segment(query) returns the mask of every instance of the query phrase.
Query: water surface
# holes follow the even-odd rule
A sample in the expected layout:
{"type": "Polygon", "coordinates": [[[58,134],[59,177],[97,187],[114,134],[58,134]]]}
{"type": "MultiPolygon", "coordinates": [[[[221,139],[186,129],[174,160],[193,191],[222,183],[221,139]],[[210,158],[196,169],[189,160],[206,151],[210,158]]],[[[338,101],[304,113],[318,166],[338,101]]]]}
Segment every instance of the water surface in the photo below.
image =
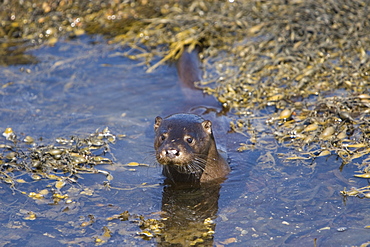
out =
{"type": "MultiPolygon", "coordinates": [[[[2,230],[0,234],[2,246],[47,246],[52,244],[56,246],[91,246],[97,238],[102,236],[106,227],[112,232],[105,245],[148,246],[159,245],[154,238],[146,241],[137,234],[141,230],[133,219],[125,221],[116,220],[108,221],[108,217],[127,211],[132,215],[142,215],[146,218],[160,219],[164,186],[160,167],[155,164],[153,153],[153,124],[155,116],[183,110],[184,99],[177,83],[176,67],[171,65],[161,66],[151,74],[145,73],[146,67],[121,55],[127,50],[119,46],[109,45],[99,36],[83,36],[76,39],[60,41],[53,46],[44,46],[27,52],[38,63],[1,67],[0,112],[0,129],[11,127],[18,135],[34,137],[39,144],[52,145],[56,137],[86,136],[98,129],[108,128],[115,134],[126,134],[125,138],[120,138],[111,150],[115,158],[113,165],[99,165],[99,169],[109,171],[113,176],[110,190],[104,188],[105,175],[97,174],[82,174],[76,183],[67,184],[61,190],[73,200],[72,204],[61,203],[51,206],[46,200],[35,200],[10,188],[8,184],[2,183],[0,205],[2,230]],[[150,164],[129,169],[124,164],[135,162],[150,164]],[[25,219],[30,210],[38,216],[33,220],[25,219]],[[82,223],[90,221],[89,225],[82,227],[82,223]]],[[[274,140],[273,135],[265,134],[266,149],[239,153],[236,149],[244,138],[241,134],[221,133],[225,141],[232,172],[220,188],[214,238],[210,243],[214,245],[243,246],[314,246],[315,241],[320,246],[354,246],[370,240],[368,230],[363,228],[370,223],[368,201],[349,197],[345,202],[339,193],[344,187],[359,186],[357,181],[350,180],[355,169],[351,163],[339,172],[341,161],[334,156],[317,158],[313,162],[285,161],[278,154],[289,152],[274,140]]],[[[42,180],[18,185],[18,189],[27,193],[53,187],[54,181],[42,180]]],[[[6,142],[4,137],[0,137],[2,142],[6,142]]],[[[362,186],[368,184],[364,179],[362,186]]]]}

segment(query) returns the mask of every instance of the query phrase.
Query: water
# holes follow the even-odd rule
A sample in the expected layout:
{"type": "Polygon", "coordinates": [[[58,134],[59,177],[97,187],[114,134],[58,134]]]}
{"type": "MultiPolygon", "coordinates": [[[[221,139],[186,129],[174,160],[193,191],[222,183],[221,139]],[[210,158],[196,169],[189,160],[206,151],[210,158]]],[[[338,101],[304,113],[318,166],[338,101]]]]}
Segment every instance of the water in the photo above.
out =
{"type": "MultiPolygon", "coordinates": [[[[338,192],[345,188],[366,186],[366,181],[351,180],[355,167],[350,164],[339,172],[341,161],[332,156],[318,158],[312,162],[294,161],[284,161],[278,154],[289,152],[268,135],[266,139],[269,143],[266,149],[239,153],[236,149],[244,137],[237,134],[220,134],[226,145],[232,171],[221,187],[213,187],[196,193],[185,191],[170,191],[164,187],[160,167],[155,164],[153,153],[153,122],[157,115],[165,116],[169,111],[181,111],[184,99],[178,86],[175,66],[162,66],[152,73],[145,73],[146,67],[122,56],[124,48],[107,44],[98,36],[90,37],[84,36],[77,39],[60,41],[53,47],[44,46],[27,52],[39,63],[1,67],[0,112],[0,130],[10,126],[20,136],[30,135],[44,145],[53,144],[56,137],[85,136],[107,126],[115,134],[126,134],[111,149],[116,160],[113,165],[99,165],[97,169],[109,171],[113,176],[110,191],[104,187],[105,176],[101,174],[81,174],[77,183],[69,183],[61,189],[62,194],[67,194],[73,203],[67,204],[62,200],[59,204],[50,205],[51,199],[35,200],[17,191],[13,191],[8,184],[1,183],[0,220],[2,227],[0,234],[2,246],[67,246],[92,246],[98,238],[106,241],[105,246],[162,246],[155,239],[145,240],[136,234],[141,231],[137,223],[138,215],[142,215],[145,219],[161,219],[163,204],[170,205],[170,217],[164,229],[172,236],[197,234],[195,227],[204,227],[204,218],[211,217],[214,221],[209,227],[215,230],[214,238],[206,241],[206,245],[251,246],[311,246],[341,246],[359,245],[370,240],[368,232],[364,227],[370,224],[368,201],[355,198],[343,199],[338,192]],[[211,204],[208,209],[197,211],[198,220],[186,219],[186,210],[203,197],[199,205],[211,204]],[[106,220],[127,210],[130,214],[129,220],[106,220]],[[150,166],[127,167],[123,165],[131,162],[145,163],[150,166]],[[36,220],[26,219],[30,212],[36,213],[36,220]],[[181,193],[190,198],[186,204],[182,198],[181,193]],[[178,231],[171,228],[180,221],[178,231]],[[185,221],[192,222],[187,227],[185,221]]],[[[29,193],[54,188],[55,181],[45,179],[40,181],[16,185],[18,190],[29,193]]],[[[28,174],[17,174],[24,179],[28,174]]]]}

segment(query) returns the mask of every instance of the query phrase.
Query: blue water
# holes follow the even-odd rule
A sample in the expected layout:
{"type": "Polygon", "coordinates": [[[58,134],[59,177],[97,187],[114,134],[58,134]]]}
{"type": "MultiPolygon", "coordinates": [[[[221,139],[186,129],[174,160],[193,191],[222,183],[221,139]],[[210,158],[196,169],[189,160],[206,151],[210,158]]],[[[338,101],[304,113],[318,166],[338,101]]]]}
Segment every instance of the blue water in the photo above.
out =
{"type": "MultiPolygon", "coordinates": [[[[155,239],[144,240],[136,235],[141,230],[134,220],[137,214],[148,218],[160,219],[164,186],[160,166],[155,164],[153,153],[153,123],[156,116],[165,114],[166,110],[182,109],[183,97],[178,86],[175,65],[161,66],[151,74],[145,73],[146,67],[121,55],[128,50],[116,45],[109,45],[100,37],[83,36],[72,40],[62,40],[51,47],[45,46],[27,51],[39,61],[35,64],[1,67],[0,112],[0,130],[10,127],[20,136],[30,135],[44,145],[53,144],[56,137],[67,138],[72,135],[87,136],[99,128],[109,127],[112,133],[127,135],[111,147],[116,160],[113,165],[99,165],[98,169],[109,171],[113,176],[110,191],[103,187],[105,176],[101,174],[82,174],[77,183],[70,183],[60,189],[63,194],[68,194],[73,203],[67,204],[63,201],[55,205],[50,205],[50,195],[43,200],[35,200],[17,191],[13,191],[8,184],[0,183],[0,221],[2,228],[0,235],[1,246],[67,246],[94,246],[94,239],[103,236],[103,227],[108,227],[112,235],[104,241],[106,246],[153,246],[157,244],[155,239]],[[107,218],[127,210],[132,215],[129,221],[108,221],[107,218]],[[128,167],[124,165],[130,162],[146,163],[150,166],[128,167]],[[31,211],[37,215],[36,220],[28,220],[24,217],[31,211]],[[92,219],[93,223],[81,228],[82,223],[92,219]]],[[[236,134],[224,134],[232,171],[220,190],[213,245],[247,246],[314,246],[315,241],[320,246],[347,246],[358,245],[370,240],[369,230],[363,228],[370,223],[368,201],[349,197],[345,202],[339,192],[345,188],[366,186],[367,181],[351,179],[355,166],[350,163],[340,172],[341,161],[334,156],[318,158],[312,162],[294,161],[285,161],[277,154],[290,152],[268,135],[266,148],[238,153],[239,142],[246,141],[246,137],[236,134]],[[337,231],[341,227],[345,227],[346,231],[337,231]]],[[[41,181],[17,185],[18,190],[30,193],[54,187],[55,181],[45,179],[41,181]]],[[[6,138],[0,137],[4,143],[6,138]]]]}

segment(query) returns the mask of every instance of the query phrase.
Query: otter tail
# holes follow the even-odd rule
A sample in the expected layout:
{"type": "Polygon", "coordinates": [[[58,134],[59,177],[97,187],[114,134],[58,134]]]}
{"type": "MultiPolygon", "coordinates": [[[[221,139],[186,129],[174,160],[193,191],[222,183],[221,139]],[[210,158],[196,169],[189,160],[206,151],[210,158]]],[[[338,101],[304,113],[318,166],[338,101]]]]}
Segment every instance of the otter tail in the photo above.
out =
{"type": "Polygon", "coordinates": [[[181,56],[177,62],[177,70],[181,85],[183,88],[196,89],[197,89],[193,83],[201,81],[202,77],[201,64],[199,60],[199,53],[201,49],[201,48],[197,46],[191,51],[190,52],[187,46],[181,56]]]}

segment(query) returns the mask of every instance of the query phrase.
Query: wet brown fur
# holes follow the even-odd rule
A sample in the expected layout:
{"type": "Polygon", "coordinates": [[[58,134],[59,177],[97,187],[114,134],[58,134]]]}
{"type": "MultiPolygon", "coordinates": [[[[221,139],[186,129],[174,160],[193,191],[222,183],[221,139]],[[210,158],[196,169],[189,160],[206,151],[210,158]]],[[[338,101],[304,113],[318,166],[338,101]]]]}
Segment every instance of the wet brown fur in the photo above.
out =
{"type": "Polygon", "coordinates": [[[156,135],[154,145],[157,161],[163,165],[163,174],[173,182],[205,182],[217,179],[223,179],[229,172],[229,167],[226,161],[219,153],[217,149],[212,130],[212,123],[195,114],[174,114],[165,118],[157,117],[154,126],[156,135]]]}

